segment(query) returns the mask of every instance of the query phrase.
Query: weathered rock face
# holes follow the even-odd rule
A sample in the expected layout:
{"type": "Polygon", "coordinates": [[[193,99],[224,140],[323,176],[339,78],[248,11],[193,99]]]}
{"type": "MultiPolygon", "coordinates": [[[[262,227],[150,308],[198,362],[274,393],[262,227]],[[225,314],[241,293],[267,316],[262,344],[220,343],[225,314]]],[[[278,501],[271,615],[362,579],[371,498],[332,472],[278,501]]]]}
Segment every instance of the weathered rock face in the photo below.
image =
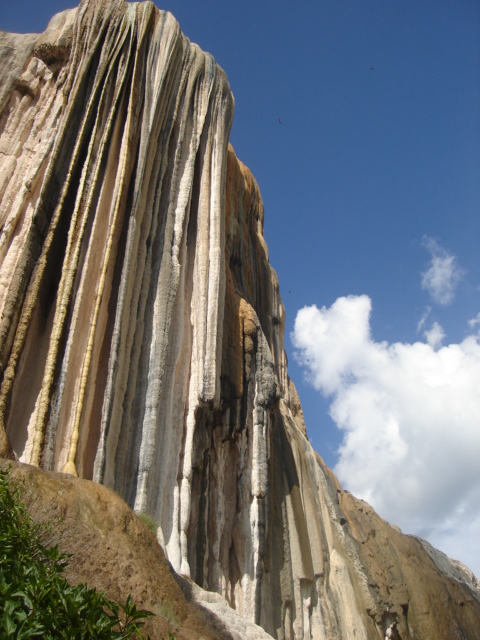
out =
{"type": "MultiPolygon", "coordinates": [[[[147,620],[143,631],[155,640],[169,637],[169,632],[178,640],[201,638],[205,640],[258,640],[262,631],[257,625],[249,624],[232,610],[226,624],[207,603],[201,601],[213,594],[194,589],[201,594],[192,594],[193,584],[174,573],[151,532],[135,515],[115,492],[98,484],[67,475],[48,472],[32,466],[0,459],[0,469],[8,471],[8,479],[20,489],[22,499],[27,505],[30,513],[38,523],[55,522],[56,526],[50,536],[45,536],[44,545],[57,544],[62,552],[71,555],[65,576],[71,584],[86,584],[107,593],[109,598],[124,603],[130,594],[138,608],[150,610],[155,616],[147,620]],[[242,633],[234,633],[242,623],[242,633]]],[[[264,639],[269,637],[264,631],[264,639]]]]}
{"type": "Polygon", "coordinates": [[[158,523],[158,538],[175,570],[192,577],[201,587],[221,594],[233,608],[277,638],[379,638],[389,623],[397,620],[397,638],[477,638],[480,625],[480,601],[475,587],[449,576],[450,564],[435,563],[419,541],[397,533],[364,505],[345,495],[309,444],[296,391],[289,378],[283,345],[284,310],[263,237],[263,206],[255,180],[227,146],[234,104],[225,75],[213,59],[183,37],[173,17],[148,3],[127,4],[119,0],[92,0],[55,17],[42,37],[2,35],[0,59],[5,60],[0,109],[0,367],[0,452],[33,464],[95,480],[116,490],[136,511],[149,513],[158,523]]]}

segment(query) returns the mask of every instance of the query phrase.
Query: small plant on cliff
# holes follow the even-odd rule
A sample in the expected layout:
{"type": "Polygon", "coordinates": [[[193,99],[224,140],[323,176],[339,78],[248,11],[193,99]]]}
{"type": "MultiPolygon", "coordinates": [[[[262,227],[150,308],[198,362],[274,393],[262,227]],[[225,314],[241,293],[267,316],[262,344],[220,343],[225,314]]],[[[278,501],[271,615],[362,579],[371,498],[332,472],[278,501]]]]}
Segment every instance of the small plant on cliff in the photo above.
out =
{"type": "Polygon", "coordinates": [[[179,625],[178,618],[170,601],[166,600],[161,604],[157,607],[157,613],[165,617],[172,627],[176,630],[179,625]]]}
{"type": "Polygon", "coordinates": [[[142,521],[141,522],[147,526],[154,536],[156,539],[157,535],[157,532],[158,526],[156,522],[150,515],[146,513],[140,512],[141,513],[137,513],[138,518],[142,521]]]}
{"type": "Polygon", "coordinates": [[[17,639],[32,638],[43,638],[49,640],[123,640],[129,638],[144,638],[139,630],[144,624],[143,620],[154,614],[137,609],[130,595],[124,605],[109,600],[105,594],[85,585],[70,586],[62,575],[68,564],[68,556],[59,552],[58,545],[47,548],[41,542],[46,526],[36,524],[28,513],[25,504],[21,501],[18,488],[8,481],[8,473],[0,469],[0,637],[17,639]]]}

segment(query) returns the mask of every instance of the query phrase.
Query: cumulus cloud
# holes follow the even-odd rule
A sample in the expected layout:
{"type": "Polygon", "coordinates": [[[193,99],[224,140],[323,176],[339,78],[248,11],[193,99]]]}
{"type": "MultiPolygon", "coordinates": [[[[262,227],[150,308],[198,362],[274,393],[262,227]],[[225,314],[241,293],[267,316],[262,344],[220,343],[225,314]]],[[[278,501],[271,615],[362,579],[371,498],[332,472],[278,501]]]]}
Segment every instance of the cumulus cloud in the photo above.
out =
{"type": "MultiPolygon", "coordinates": [[[[311,384],[326,397],[331,398],[330,415],[344,434],[335,471],[344,486],[373,505],[382,516],[407,532],[421,535],[455,557],[468,547],[471,534],[480,541],[480,520],[478,516],[480,481],[478,462],[480,455],[480,338],[471,334],[460,343],[440,346],[446,335],[436,322],[425,334],[427,341],[410,344],[373,341],[370,328],[371,299],[364,295],[338,298],[330,308],[305,307],[298,312],[292,336],[298,361],[305,367],[311,384]]],[[[459,558],[479,574],[478,556],[459,558]]]]}
{"type": "Polygon", "coordinates": [[[464,276],[465,272],[462,268],[458,266],[455,256],[451,254],[437,243],[433,238],[425,237],[422,242],[430,254],[431,258],[428,269],[422,273],[421,287],[428,291],[433,301],[441,305],[449,305],[453,300],[457,286],[464,276]]]}
{"type": "Polygon", "coordinates": [[[431,347],[435,349],[440,346],[441,346],[444,339],[446,337],[443,329],[439,323],[435,321],[433,323],[429,329],[426,329],[427,321],[431,313],[431,307],[429,306],[425,311],[417,325],[417,331],[419,334],[424,328],[423,335],[427,342],[431,347]]]}
{"type": "Polygon", "coordinates": [[[424,335],[428,344],[434,349],[436,349],[441,346],[444,339],[446,335],[443,329],[439,323],[435,321],[431,327],[424,332],[424,335]]]}

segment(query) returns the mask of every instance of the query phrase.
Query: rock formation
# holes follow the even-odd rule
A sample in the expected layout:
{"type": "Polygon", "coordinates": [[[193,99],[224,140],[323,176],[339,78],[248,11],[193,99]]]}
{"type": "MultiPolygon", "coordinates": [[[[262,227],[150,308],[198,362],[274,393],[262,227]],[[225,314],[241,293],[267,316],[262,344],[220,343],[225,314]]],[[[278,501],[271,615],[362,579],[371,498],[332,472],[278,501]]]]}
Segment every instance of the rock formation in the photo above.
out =
{"type": "Polygon", "coordinates": [[[225,74],[211,57],[186,39],[172,15],[158,10],[150,2],[127,4],[121,0],[83,0],[78,8],[55,16],[42,36],[0,36],[2,75],[0,101],[0,451],[24,462],[94,480],[114,489],[138,512],[147,512],[158,524],[157,537],[176,571],[224,597],[230,606],[277,638],[382,638],[393,620],[400,638],[477,638],[480,627],[480,599],[473,580],[411,537],[403,536],[377,517],[369,507],[343,492],[308,442],[298,397],[288,375],[284,348],[284,309],[263,236],[263,207],[257,183],[227,145],[234,103],[225,74]]]}
{"type": "MultiPolygon", "coordinates": [[[[148,619],[142,631],[154,640],[168,638],[170,633],[178,640],[266,640],[270,638],[261,628],[244,620],[230,608],[227,617],[217,603],[212,605],[207,599],[222,598],[215,594],[203,591],[188,580],[175,574],[166,560],[161,548],[145,524],[141,522],[118,495],[102,485],[64,474],[57,474],[9,460],[0,460],[0,469],[8,471],[8,480],[20,489],[20,494],[35,521],[41,523],[55,523],[55,528],[45,536],[44,545],[57,544],[62,552],[71,555],[65,576],[70,584],[86,584],[108,594],[111,599],[124,603],[130,594],[137,607],[151,611],[155,616],[148,619]]],[[[0,600],[0,612],[4,603],[0,600]]]]}

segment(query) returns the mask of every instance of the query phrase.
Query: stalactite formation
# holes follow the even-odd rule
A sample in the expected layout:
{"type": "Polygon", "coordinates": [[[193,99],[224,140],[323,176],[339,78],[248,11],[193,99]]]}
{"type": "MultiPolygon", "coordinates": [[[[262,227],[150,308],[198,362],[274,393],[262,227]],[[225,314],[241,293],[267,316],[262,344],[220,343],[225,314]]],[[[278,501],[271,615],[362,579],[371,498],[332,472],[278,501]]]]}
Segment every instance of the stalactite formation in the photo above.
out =
{"type": "Polygon", "coordinates": [[[157,10],[151,2],[128,4],[120,0],[84,0],[78,8],[56,15],[42,36],[0,35],[0,59],[5,61],[0,89],[0,453],[48,469],[81,476],[114,488],[137,512],[147,512],[158,524],[157,537],[176,571],[191,577],[200,587],[220,593],[233,609],[277,638],[382,638],[389,623],[396,620],[398,637],[474,638],[480,623],[480,600],[471,575],[439,560],[438,551],[427,554],[421,542],[398,533],[343,490],[309,444],[296,391],[288,376],[284,348],[284,309],[263,236],[263,208],[258,185],[227,144],[233,116],[233,98],[223,69],[183,35],[172,14],[157,10]],[[458,604],[455,616],[435,605],[435,592],[458,604]],[[412,566],[422,564],[421,590],[412,566]]]}

